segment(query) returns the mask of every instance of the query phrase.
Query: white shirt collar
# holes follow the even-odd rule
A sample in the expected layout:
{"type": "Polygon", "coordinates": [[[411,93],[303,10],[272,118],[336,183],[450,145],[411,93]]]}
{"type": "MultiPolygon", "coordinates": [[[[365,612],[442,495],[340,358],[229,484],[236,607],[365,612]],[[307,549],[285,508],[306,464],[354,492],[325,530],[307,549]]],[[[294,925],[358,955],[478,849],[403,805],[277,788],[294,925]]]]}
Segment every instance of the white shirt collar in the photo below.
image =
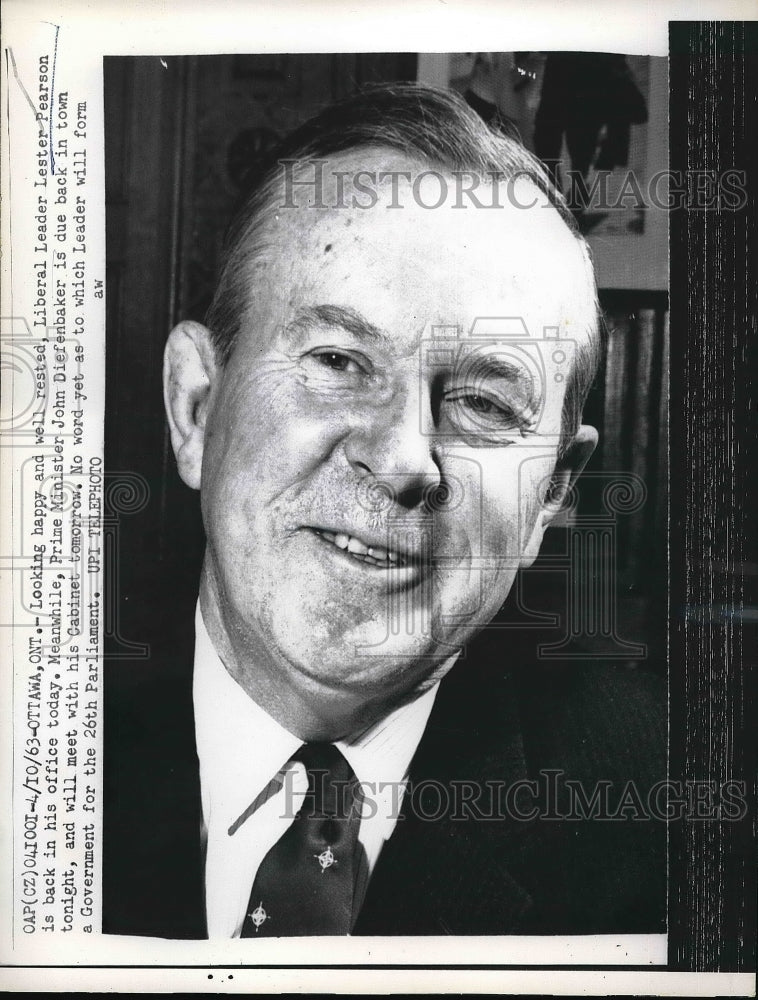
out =
{"type": "MultiPolygon", "coordinates": [[[[301,745],[302,741],[279,724],[241,688],[224,667],[207,633],[198,604],[195,623],[196,627],[195,669],[193,687],[196,733],[205,826],[218,822],[232,826],[301,745]]],[[[353,739],[335,742],[360,781],[377,788],[380,783],[400,783],[406,778],[410,763],[426,726],[440,682],[414,700],[401,706],[353,739]]]]}

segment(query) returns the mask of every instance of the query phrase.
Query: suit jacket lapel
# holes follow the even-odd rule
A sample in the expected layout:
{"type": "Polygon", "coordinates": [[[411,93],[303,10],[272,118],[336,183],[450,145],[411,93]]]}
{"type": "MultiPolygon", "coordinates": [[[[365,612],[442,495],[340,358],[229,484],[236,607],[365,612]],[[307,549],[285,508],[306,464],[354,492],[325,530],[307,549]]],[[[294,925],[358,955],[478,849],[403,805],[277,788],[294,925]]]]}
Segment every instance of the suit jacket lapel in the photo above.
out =
{"type": "Polygon", "coordinates": [[[410,783],[396,828],[378,860],[354,934],[501,934],[514,932],[532,904],[530,896],[509,871],[511,860],[521,854],[521,846],[529,836],[531,823],[506,816],[504,791],[527,776],[514,689],[501,677],[484,676],[469,659],[462,661],[441,685],[431,718],[411,766],[410,783]]]}

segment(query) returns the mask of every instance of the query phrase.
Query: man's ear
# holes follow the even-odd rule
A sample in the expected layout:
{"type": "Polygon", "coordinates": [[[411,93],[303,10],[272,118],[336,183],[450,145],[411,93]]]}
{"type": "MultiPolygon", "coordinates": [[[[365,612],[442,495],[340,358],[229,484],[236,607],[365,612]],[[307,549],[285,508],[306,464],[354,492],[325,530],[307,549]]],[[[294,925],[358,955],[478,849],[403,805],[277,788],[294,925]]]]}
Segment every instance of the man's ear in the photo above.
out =
{"type": "Polygon", "coordinates": [[[552,476],[550,484],[530,537],[522,554],[521,567],[526,568],[533,563],[540,549],[545,530],[561,510],[569,492],[594,451],[598,441],[598,431],[589,425],[581,425],[577,433],[558,460],[552,476]]]}
{"type": "Polygon", "coordinates": [[[164,399],[171,439],[179,473],[185,484],[194,489],[200,489],[205,427],[212,395],[220,370],[210,332],[207,328],[198,323],[186,321],[179,324],[172,330],[165,347],[163,375],[164,399]]]}

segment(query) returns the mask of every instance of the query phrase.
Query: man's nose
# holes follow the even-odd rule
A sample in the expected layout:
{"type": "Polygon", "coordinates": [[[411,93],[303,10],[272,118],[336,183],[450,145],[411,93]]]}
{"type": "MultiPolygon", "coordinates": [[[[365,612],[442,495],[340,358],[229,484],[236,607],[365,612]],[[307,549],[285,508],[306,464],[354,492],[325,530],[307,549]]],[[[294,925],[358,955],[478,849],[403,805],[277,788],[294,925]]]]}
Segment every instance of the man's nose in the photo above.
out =
{"type": "Polygon", "coordinates": [[[362,476],[370,475],[388,491],[398,503],[409,508],[420,505],[441,480],[441,471],[433,422],[430,396],[423,387],[418,385],[395,392],[386,405],[372,407],[354,427],[346,442],[346,454],[350,463],[362,476]]]}

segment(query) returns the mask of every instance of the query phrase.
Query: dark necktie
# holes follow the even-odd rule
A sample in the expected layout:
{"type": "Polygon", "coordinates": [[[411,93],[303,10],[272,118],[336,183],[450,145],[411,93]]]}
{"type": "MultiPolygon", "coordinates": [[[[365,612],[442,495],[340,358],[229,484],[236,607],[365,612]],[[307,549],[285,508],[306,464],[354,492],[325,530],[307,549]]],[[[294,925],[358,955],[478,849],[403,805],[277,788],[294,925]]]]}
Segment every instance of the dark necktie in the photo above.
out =
{"type": "Polygon", "coordinates": [[[353,907],[355,887],[365,855],[358,841],[361,811],[356,777],[340,751],[330,743],[311,743],[303,746],[292,759],[302,761],[308,773],[308,788],[301,808],[291,825],[263,859],[253,884],[241,936],[345,935],[350,932],[354,918],[353,907]]]}

